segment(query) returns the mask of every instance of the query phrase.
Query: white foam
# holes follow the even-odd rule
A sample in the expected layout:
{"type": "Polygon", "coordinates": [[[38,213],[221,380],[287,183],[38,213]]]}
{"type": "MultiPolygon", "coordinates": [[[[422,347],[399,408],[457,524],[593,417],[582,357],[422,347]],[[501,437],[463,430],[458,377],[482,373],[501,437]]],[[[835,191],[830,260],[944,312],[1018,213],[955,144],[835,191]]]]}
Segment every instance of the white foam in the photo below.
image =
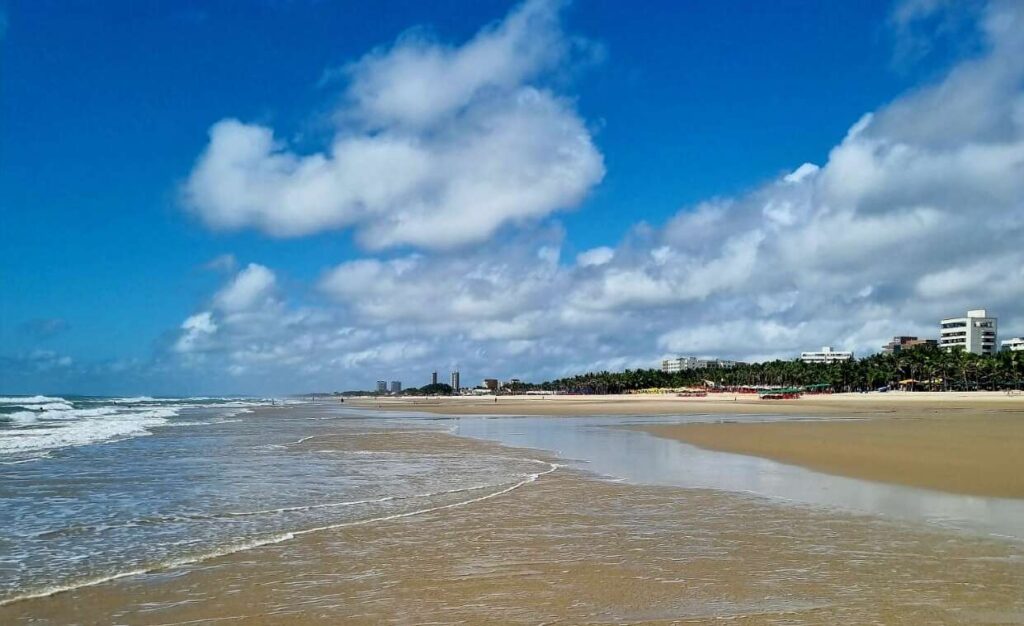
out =
{"type": "Polygon", "coordinates": [[[41,413],[21,412],[10,414],[20,428],[0,432],[0,454],[22,454],[109,441],[150,434],[149,429],[167,423],[167,418],[177,415],[177,410],[170,408],[124,411],[109,407],[60,411],[49,411],[41,413]]]}
{"type": "Polygon", "coordinates": [[[90,400],[91,408],[76,408],[63,398],[37,395],[29,397],[0,397],[0,404],[12,407],[22,406],[27,410],[0,415],[0,420],[11,428],[0,430],[0,454],[22,454],[119,440],[151,434],[150,429],[157,426],[174,425],[200,425],[238,421],[223,419],[251,412],[252,407],[267,403],[262,401],[214,398],[155,399],[148,396],[109,399],[105,405],[95,406],[95,400],[90,400]],[[169,422],[168,418],[177,416],[182,409],[208,409],[226,408],[221,415],[209,421],[169,422]]]}
{"type": "Polygon", "coordinates": [[[43,404],[53,402],[67,403],[64,398],[43,396],[38,395],[29,397],[28,396],[20,397],[15,396],[11,397],[0,397],[0,404],[11,404],[24,405],[43,404]]]}

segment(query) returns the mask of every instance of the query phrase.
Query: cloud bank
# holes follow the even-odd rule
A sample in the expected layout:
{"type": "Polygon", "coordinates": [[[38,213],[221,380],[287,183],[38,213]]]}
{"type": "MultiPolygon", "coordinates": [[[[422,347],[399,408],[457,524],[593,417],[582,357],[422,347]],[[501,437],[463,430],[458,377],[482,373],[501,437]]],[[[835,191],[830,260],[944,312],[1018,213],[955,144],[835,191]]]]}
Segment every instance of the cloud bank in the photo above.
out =
{"type": "Polygon", "coordinates": [[[953,66],[940,80],[913,90],[855,121],[820,165],[807,163],[748,193],[686,207],[660,227],[639,223],[618,242],[564,258],[564,233],[544,216],[578,202],[604,174],[601,157],[571,103],[532,82],[566,63],[569,45],[558,24],[558,7],[531,1],[460,47],[448,47],[413,33],[346,68],[349,84],[340,130],[329,152],[305,156],[294,155],[266,129],[229,120],[218,123],[188,185],[193,210],[214,227],[255,227],[287,237],[352,225],[370,249],[407,244],[424,249],[388,257],[370,256],[329,267],[299,305],[281,291],[272,269],[252,264],[232,277],[203,310],[184,320],[174,347],[179,356],[196,367],[214,365],[237,374],[285,377],[329,388],[364,386],[378,377],[406,376],[407,384],[425,383],[428,371],[457,366],[470,373],[543,379],[590,369],[654,366],[663,355],[694,354],[744,359],[788,358],[826,343],[872,353],[894,334],[936,335],[937,320],[982,305],[1001,316],[1001,337],[1024,331],[1024,4],[994,1],[977,18],[982,52],[953,66]],[[504,224],[520,225],[494,238],[504,224]]]}

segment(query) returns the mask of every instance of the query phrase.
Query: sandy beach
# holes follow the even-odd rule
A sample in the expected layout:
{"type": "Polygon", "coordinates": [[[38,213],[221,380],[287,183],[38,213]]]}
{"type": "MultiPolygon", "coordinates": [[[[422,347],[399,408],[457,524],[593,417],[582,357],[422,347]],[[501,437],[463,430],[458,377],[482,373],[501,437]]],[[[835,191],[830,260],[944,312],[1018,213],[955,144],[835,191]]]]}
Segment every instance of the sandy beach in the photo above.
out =
{"type": "MultiPolygon", "coordinates": [[[[1024,555],[1019,544],[961,535],[878,518],[796,506],[725,492],[621,484],[562,467],[514,489],[451,495],[416,514],[295,535],[290,539],[180,567],[165,569],[0,607],[0,622],[161,624],[217,621],[248,624],[377,623],[707,623],[725,620],[742,624],[866,622],[911,623],[1017,622],[1024,619],[1024,555]]],[[[359,448],[394,454],[443,454],[452,459],[492,455],[537,457],[536,453],[425,431],[314,438],[295,445],[297,454],[323,454],[359,448]]]]}
{"type": "Polygon", "coordinates": [[[641,415],[784,415],[795,419],[765,423],[715,423],[644,426],[643,430],[710,449],[759,456],[832,474],[970,495],[1015,498],[1024,497],[1024,397],[992,392],[970,393],[835,394],[803,397],[797,400],[765,401],[748,395],[714,394],[704,398],[639,395],[601,396],[526,396],[490,398],[414,398],[356,402],[384,410],[409,410],[453,414],[552,415],[566,416],[604,414],[641,415]]]}
{"type": "Polygon", "coordinates": [[[916,393],[890,392],[890,393],[806,395],[796,400],[761,400],[753,394],[710,394],[705,397],[679,397],[673,394],[569,395],[539,395],[499,396],[495,402],[495,396],[419,397],[359,397],[346,399],[344,406],[395,411],[414,411],[453,415],[495,414],[500,415],[544,415],[561,416],[606,414],[625,415],[682,415],[727,413],[760,415],[764,414],[854,417],[920,417],[954,412],[959,414],[990,411],[1024,413],[1024,395],[1010,395],[1004,392],[980,392],[960,393],[920,392],[916,393]]]}

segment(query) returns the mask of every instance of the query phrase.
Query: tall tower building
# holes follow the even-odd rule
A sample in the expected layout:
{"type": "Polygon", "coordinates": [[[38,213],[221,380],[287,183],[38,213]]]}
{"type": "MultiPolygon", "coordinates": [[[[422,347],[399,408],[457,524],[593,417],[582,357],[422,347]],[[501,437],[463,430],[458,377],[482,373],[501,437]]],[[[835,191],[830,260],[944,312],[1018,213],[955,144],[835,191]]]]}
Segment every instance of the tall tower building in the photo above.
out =
{"type": "Polygon", "coordinates": [[[460,390],[460,375],[458,370],[451,372],[451,386],[456,393],[460,390]]]}
{"type": "Polygon", "coordinates": [[[433,385],[437,385],[438,383],[438,372],[434,371],[431,376],[431,384],[433,385]]]}

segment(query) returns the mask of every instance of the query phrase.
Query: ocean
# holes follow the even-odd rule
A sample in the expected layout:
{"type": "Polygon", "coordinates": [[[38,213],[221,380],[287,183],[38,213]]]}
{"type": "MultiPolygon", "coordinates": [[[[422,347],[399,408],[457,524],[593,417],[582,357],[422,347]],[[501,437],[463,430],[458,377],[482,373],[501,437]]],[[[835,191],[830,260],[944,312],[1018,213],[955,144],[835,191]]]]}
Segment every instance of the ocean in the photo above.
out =
{"type": "Polygon", "coordinates": [[[300,412],[288,412],[279,400],[234,398],[108,398],[35,396],[0,398],[0,528],[0,602],[64,590],[145,571],[186,564],[288,538],[294,532],[354,521],[402,514],[449,503],[460,496],[470,499],[512,486],[548,467],[529,460],[442,456],[369,449],[364,445],[317,450],[309,446],[320,434],[355,440],[379,432],[401,432],[404,420],[339,419],[335,406],[310,405],[300,412]]]}

